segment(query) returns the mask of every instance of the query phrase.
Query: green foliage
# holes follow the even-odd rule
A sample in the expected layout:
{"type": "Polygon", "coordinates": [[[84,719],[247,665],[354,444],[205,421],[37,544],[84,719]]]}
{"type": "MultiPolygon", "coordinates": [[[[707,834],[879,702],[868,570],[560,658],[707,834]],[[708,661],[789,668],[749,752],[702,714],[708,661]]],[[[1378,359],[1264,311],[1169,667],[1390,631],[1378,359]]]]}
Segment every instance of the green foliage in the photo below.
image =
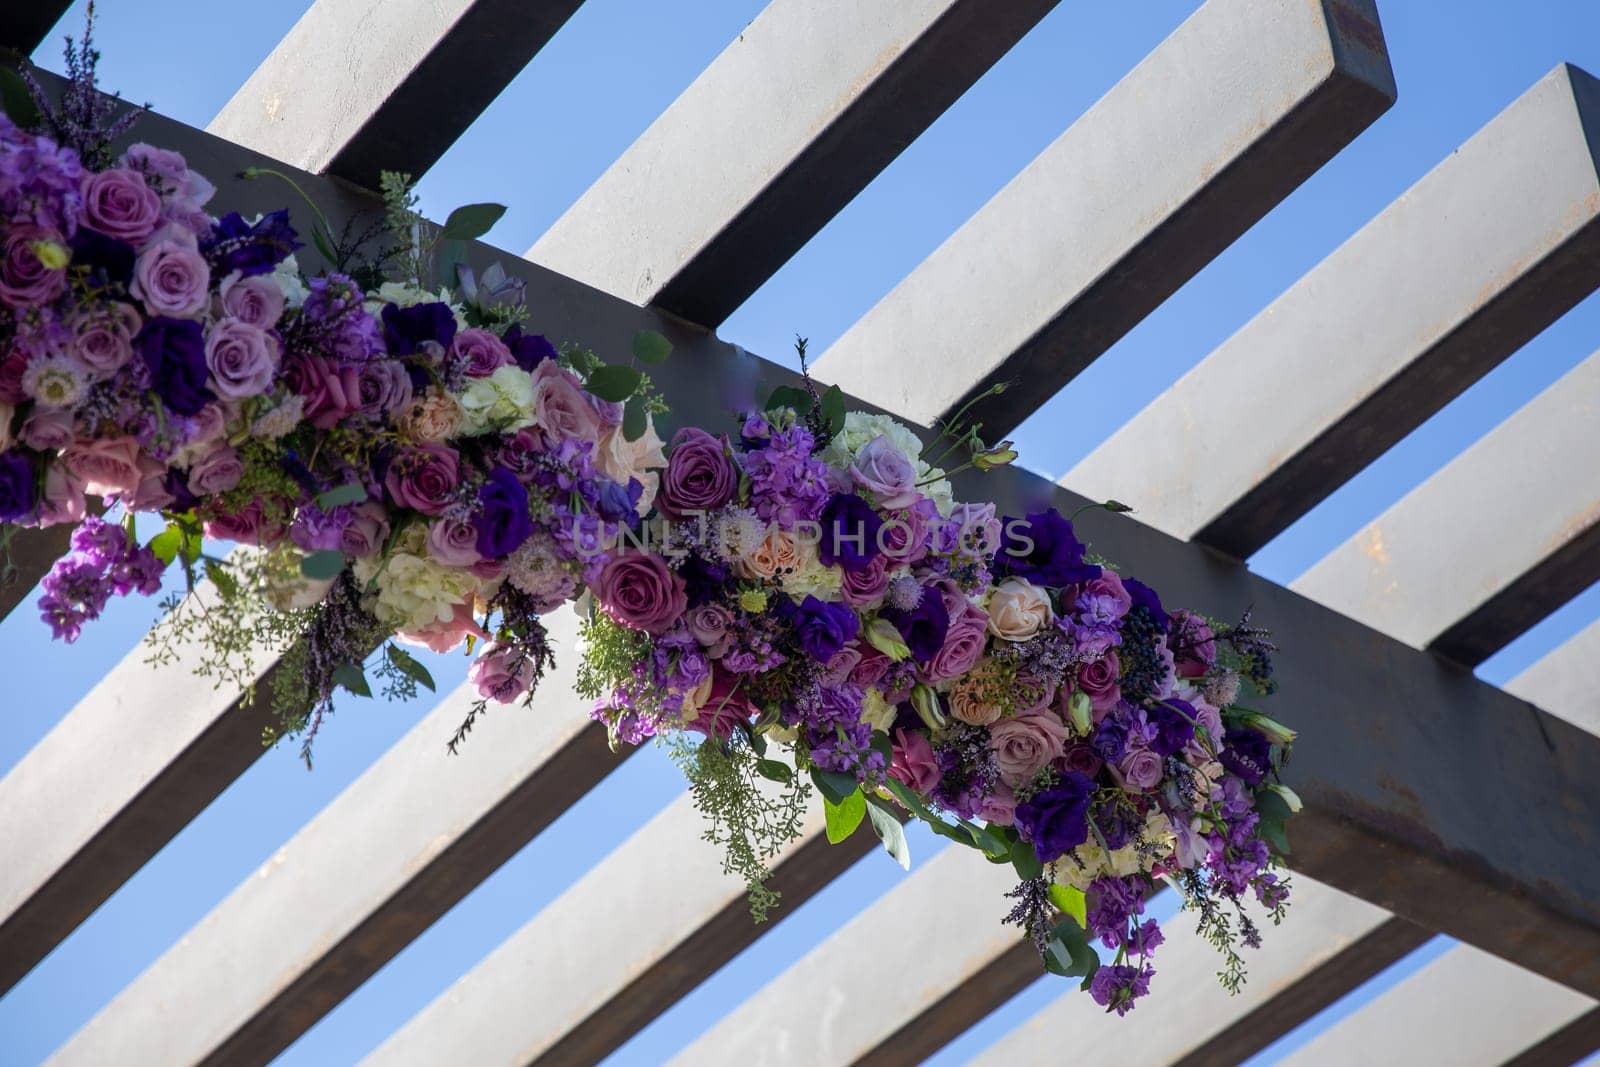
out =
{"type": "Polygon", "coordinates": [[[1049,896],[1053,905],[1065,915],[1073,919],[1080,927],[1087,928],[1087,909],[1085,892],[1074,887],[1057,884],[1051,884],[1049,888],[1049,896]]]}
{"type": "Polygon", "coordinates": [[[652,329],[643,329],[636,332],[633,339],[632,348],[634,357],[644,364],[655,365],[663,363],[670,355],[673,349],[672,343],[660,332],[652,329]]]}
{"type": "Polygon", "coordinates": [[[1063,920],[1053,928],[1044,956],[1045,968],[1052,973],[1067,977],[1083,976],[1085,988],[1101,964],[1098,955],[1088,943],[1086,932],[1073,918],[1063,920]]]}
{"type": "Polygon", "coordinates": [[[486,234],[504,214],[507,209],[504,205],[489,203],[478,203],[458,207],[451,212],[446,221],[440,235],[444,240],[474,240],[486,234]]]}
{"type": "Polygon", "coordinates": [[[859,784],[854,775],[826,771],[813,767],[811,771],[811,778],[825,799],[835,804],[841,803],[849,796],[859,790],[859,784]]]}
{"type": "Polygon", "coordinates": [[[32,129],[38,126],[42,117],[23,80],[16,70],[8,66],[0,65],[0,107],[19,128],[32,129]]]}
{"type": "Polygon", "coordinates": [[[360,665],[354,664],[342,664],[333,671],[332,677],[334,682],[348,691],[357,695],[370,698],[373,693],[360,665]]]}
{"type": "Polygon", "coordinates": [[[436,684],[427,668],[411,655],[393,643],[386,645],[386,658],[389,664],[403,676],[424,687],[431,692],[436,692],[436,684]]]}
{"type": "Polygon", "coordinates": [[[828,797],[824,796],[825,832],[830,844],[837,844],[848,838],[858,828],[865,817],[867,808],[865,797],[859,787],[840,801],[836,802],[828,797]]]}
{"type": "Polygon", "coordinates": [[[300,565],[301,573],[307,578],[318,580],[328,580],[336,577],[344,568],[346,561],[343,553],[335,549],[327,549],[313,552],[304,557],[300,565]]]}
{"type": "Polygon", "coordinates": [[[874,829],[887,852],[904,869],[910,871],[910,850],[900,820],[885,803],[875,796],[867,796],[868,807],[867,812],[874,829]]]}
{"type": "Polygon", "coordinates": [[[585,384],[587,390],[602,400],[613,402],[622,402],[628,400],[638,389],[643,379],[642,373],[635,368],[619,365],[602,365],[592,369],[587,378],[585,384]]]}
{"type": "Polygon", "coordinates": [[[361,503],[369,497],[364,486],[358,482],[350,482],[318,495],[315,501],[317,508],[325,512],[341,506],[361,503]]]}

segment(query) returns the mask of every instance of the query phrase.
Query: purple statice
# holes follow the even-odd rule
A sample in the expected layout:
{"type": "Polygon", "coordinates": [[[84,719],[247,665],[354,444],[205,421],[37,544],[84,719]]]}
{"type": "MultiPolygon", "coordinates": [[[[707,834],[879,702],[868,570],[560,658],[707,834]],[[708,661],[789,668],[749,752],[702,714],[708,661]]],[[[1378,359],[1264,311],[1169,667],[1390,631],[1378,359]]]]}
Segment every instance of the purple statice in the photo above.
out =
{"type": "Polygon", "coordinates": [[[120,526],[89,515],[72,535],[70,553],[58,560],[40,584],[44,592],[39,602],[41,614],[56,638],[71,643],[80,635],[82,624],[99,617],[111,596],[125,596],[135,592],[150,596],[159,590],[163,564],[149,549],[137,545],[120,526]]]}
{"type": "Polygon", "coordinates": [[[797,426],[772,434],[764,446],[753,450],[747,456],[745,468],[750,479],[752,504],[760,518],[789,527],[800,521],[816,521],[831,495],[828,466],[813,456],[814,439],[807,429],[797,426]]]}
{"type": "Polygon", "coordinates": [[[1000,772],[987,728],[954,721],[934,745],[934,753],[942,774],[933,798],[944,808],[964,818],[975,818],[1000,781],[1000,772]]]}
{"type": "Polygon", "coordinates": [[[211,267],[214,277],[223,278],[235,272],[245,277],[269,273],[303,244],[297,240],[297,232],[290,226],[288,210],[279,210],[264,215],[253,224],[248,222],[237,212],[229,213],[214,221],[209,232],[200,239],[199,249],[211,267]]]}
{"type": "Polygon", "coordinates": [[[1092,881],[1087,890],[1087,928],[1105,947],[1115,949],[1132,940],[1128,924],[1144,912],[1144,895],[1145,885],[1142,879],[1102,876],[1092,881]]]}
{"type": "Polygon", "coordinates": [[[1154,969],[1144,963],[1137,966],[1127,965],[1102,966],[1096,972],[1090,984],[1090,994],[1095,1003],[1121,1016],[1134,1008],[1136,1000],[1148,994],[1150,981],[1154,974],[1154,969]]]}

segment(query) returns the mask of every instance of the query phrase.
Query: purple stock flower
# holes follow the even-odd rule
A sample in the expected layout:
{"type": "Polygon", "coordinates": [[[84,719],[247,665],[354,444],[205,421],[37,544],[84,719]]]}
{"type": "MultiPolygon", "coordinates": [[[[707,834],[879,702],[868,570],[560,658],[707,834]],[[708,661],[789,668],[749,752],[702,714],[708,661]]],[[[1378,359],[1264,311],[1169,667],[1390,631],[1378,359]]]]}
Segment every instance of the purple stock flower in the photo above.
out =
{"type": "Polygon", "coordinates": [[[217,278],[236,271],[246,277],[270,272],[297,249],[304,246],[297,239],[296,231],[290,226],[287,209],[266,214],[254,224],[247,223],[237,211],[223,216],[215,221],[210,232],[202,240],[200,248],[217,278]]]}
{"type": "Polygon", "coordinates": [[[33,466],[26,454],[19,450],[10,450],[0,453],[0,522],[16,522],[31,516],[36,506],[36,487],[33,466]]]}
{"type": "Polygon", "coordinates": [[[1132,1010],[1137,999],[1148,994],[1150,980],[1155,972],[1148,965],[1101,966],[1090,983],[1090,994],[1093,1000],[1109,1012],[1114,1011],[1120,1016],[1132,1010]]]}
{"type": "Polygon", "coordinates": [[[432,302],[405,307],[389,304],[384,306],[381,313],[384,342],[390,354],[396,356],[409,355],[418,352],[426,342],[434,342],[446,350],[454,339],[457,329],[455,318],[447,304],[432,302]]]}
{"type": "Polygon", "coordinates": [[[1094,784],[1087,776],[1077,772],[1064,772],[1054,785],[1037,793],[1016,807],[1015,824],[1032,843],[1037,859],[1043,863],[1051,862],[1084,842],[1088,836],[1087,814],[1094,784]]]}
{"type": "Polygon", "coordinates": [[[1060,587],[1100,577],[1101,567],[1084,562],[1084,545],[1076,538],[1071,522],[1052,509],[1032,514],[1021,520],[1008,516],[1004,518],[1001,548],[994,556],[991,567],[996,576],[1019,576],[1041,586],[1060,587]]]}
{"type": "Polygon", "coordinates": [[[930,661],[944,645],[949,630],[949,618],[942,595],[937,590],[924,587],[919,602],[909,610],[886,606],[880,614],[896,626],[915,660],[924,664],[930,661]]]}
{"type": "Polygon", "coordinates": [[[826,565],[837,565],[847,572],[858,572],[868,568],[879,553],[878,541],[883,521],[871,504],[857,494],[834,494],[822,509],[820,521],[822,529],[818,558],[826,565]]]}
{"type": "Polygon", "coordinates": [[[148,320],[134,339],[134,346],[151,374],[152,385],[167,410],[183,415],[195,415],[214,394],[205,386],[209,371],[205,357],[204,332],[199,322],[162,316],[148,320]]]}
{"type": "Polygon", "coordinates": [[[778,615],[792,623],[801,646],[811,658],[820,663],[826,663],[856,635],[859,629],[859,620],[853,609],[845,605],[822,601],[808,594],[798,606],[787,598],[779,598],[775,609],[778,615]]]}
{"type": "Polygon", "coordinates": [[[511,471],[503,467],[496,467],[489,474],[478,495],[481,510],[474,520],[477,530],[476,549],[486,560],[506,556],[517,548],[533,534],[533,524],[529,512],[529,498],[526,490],[511,471]]]}

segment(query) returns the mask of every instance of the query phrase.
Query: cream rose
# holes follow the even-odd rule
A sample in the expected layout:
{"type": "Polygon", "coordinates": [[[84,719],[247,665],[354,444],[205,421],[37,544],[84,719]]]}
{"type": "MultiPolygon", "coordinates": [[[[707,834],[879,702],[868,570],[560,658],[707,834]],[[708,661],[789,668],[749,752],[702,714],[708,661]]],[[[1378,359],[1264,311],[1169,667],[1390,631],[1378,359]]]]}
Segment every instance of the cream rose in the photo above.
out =
{"type": "Polygon", "coordinates": [[[662,441],[656,433],[652,418],[648,417],[645,431],[636,441],[628,441],[620,426],[610,429],[601,439],[596,462],[601,474],[625,486],[634,478],[644,486],[638,509],[642,513],[648,511],[655,497],[659,484],[658,470],[666,465],[662,441]]]}
{"type": "Polygon", "coordinates": [[[958,681],[949,692],[949,702],[951,714],[962,722],[977,726],[987,726],[997,721],[1003,710],[997,705],[986,701],[982,693],[983,684],[974,677],[970,676],[958,681]]]}
{"type": "Polygon", "coordinates": [[[462,426],[464,414],[460,404],[455,397],[441,389],[431,389],[416,398],[397,420],[397,427],[401,433],[419,442],[442,442],[456,435],[462,426]]]}
{"type": "Polygon", "coordinates": [[[1030,639],[1054,619],[1048,592],[1024,579],[1012,577],[1005,580],[992,592],[987,605],[990,633],[1004,640],[1018,642],[1030,639]]]}
{"type": "Polygon", "coordinates": [[[788,532],[774,527],[768,530],[760,541],[741,553],[740,565],[747,577],[764,580],[771,579],[780,572],[797,573],[805,563],[803,546],[788,532]]]}

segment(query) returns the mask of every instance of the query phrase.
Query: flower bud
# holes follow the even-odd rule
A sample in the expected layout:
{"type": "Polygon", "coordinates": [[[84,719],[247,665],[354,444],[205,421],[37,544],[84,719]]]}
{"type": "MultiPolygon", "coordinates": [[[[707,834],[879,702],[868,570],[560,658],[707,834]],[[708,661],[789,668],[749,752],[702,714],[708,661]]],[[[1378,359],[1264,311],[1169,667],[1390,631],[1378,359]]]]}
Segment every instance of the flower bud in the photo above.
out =
{"type": "Polygon", "coordinates": [[[1302,810],[1303,802],[1293,790],[1286,786],[1279,784],[1270,784],[1266,789],[1279,795],[1284,801],[1292,814],[1297,814],[1302,810]]]}
{"type": "Polygon", "coordinates": [[[48,270],[59,270],[64,268],[71,262],[71,250],[59,242],[51,240],[37,240],[30,242],[29,246],[42,266],[48,270]]]}
{"type": "Polygon", "coordinates": [[[1237,716],[1242,725],[1256,730],[1264,735],[1273,743],[1286,746],[1293,744],[1297,736],[1297,732],[1260,713],[1246,711],[1237,716]]]}
{"type": "Polygon", "coordinates": [[[917,683],[912,690],[911,701],[920,718],[929,729],[936,731],[944,728],[947,721],[939,705],[937,696],[931,688],[923,683],[917,683]]]}
{"type": "Polygon", "coordinates": [[[982,473],[1012,463],[1017,459],[1019,454],[1015,448],[1011,447],[1013,443],[1008,440],[988,449],[981,451],[973,456],[973,466],[982,473]]]}
{"type": "Polygon", "coordinates": [[[880,618],[875,620],[867,628],[865,633],[866,639],[871,646],[898,663],[909,658],[910,652],[899,631],[890,621],[880,618]]]}
{"type": "Polygon", "coordinates": [[[1082,735],[1087,735],[1092,725],[1092,701],[1083,690],[1079,689],[1073,692],[1068,702],[1067,709],[1069,721],[1075,733],[1082,735]]]}

